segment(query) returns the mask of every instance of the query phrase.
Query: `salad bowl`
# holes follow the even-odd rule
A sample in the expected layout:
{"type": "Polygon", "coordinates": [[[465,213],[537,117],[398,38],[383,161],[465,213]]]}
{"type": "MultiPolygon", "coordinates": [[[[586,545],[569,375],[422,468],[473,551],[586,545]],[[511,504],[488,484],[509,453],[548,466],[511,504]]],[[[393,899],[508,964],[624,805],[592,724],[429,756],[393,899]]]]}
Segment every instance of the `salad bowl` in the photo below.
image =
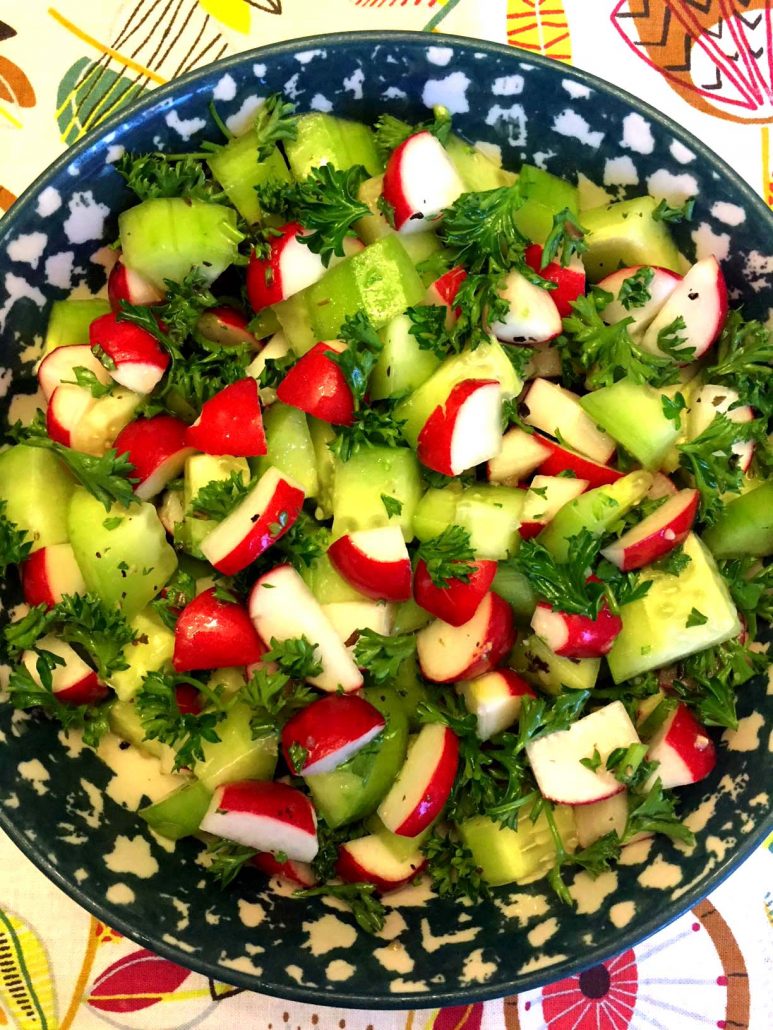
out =
{"type": "MultiPolygon", "coordinates": [[[[153,951],[220,980],[285,998],[367,1008],[438,1006],[515,993],[579,971],[631,946],[675,918],[709,892],[757,846],[771,826],[768,795],[773,767],[765,723],[766,685],[759,678],[746,684],[738,701],[739,729],[717,734],[720,760],[710,777],[680,792],[680,812],[698,838],[691,850],[660,837],[629,847],[624,863],[595,880],[580,872],[570,887],[577,907],[564,906],[544,881],[495,889],[493,900],[475,905],[437,898],[422,883],[387,897],[386,925],[375,938],[364,933],[341,904],[271,892],[258,876],[243,876],[223,892],[204,878],[196,842],[180,841],[170,852],[135,815],[143,794],[143,767],[137,762],[119,775],[45,719],[30,718],[0,704],[0,825],[44,874],[98,918],[153,951]]],[[[125,109],[58,159],[0,221],[0,409],[11,422],[33,408],[34,368],[52,301],[102,292],[119,214],[132,200],[112,163],[125,151],[194,152],[219,133],[210,106],[233,132],[247,124],[261,97],[280,91],[299,106],[371,122],[383,111],[417,122],[436,104],[447,107],[461,136],[499,154],[506,168],[528,161],[579,182],[589,203],[650,193],[675,205],[695,196],[693,220],[673,227],[677,243],[690,262],[713,252],[721,260],[733,306],[742,305],[747,317],[768,319],[773,273],[773,215],[749,186],[698,141],[650,107],[596,77],[502,46],[447,36],[381,32],[314,37],[262,48],[188,74],[125,109]]],[[[20,601],[18,586],[11,576],[1,590],[5,613],[20,601]]],[[[115,755],[114,767],[134,760],[115,755]]]]}

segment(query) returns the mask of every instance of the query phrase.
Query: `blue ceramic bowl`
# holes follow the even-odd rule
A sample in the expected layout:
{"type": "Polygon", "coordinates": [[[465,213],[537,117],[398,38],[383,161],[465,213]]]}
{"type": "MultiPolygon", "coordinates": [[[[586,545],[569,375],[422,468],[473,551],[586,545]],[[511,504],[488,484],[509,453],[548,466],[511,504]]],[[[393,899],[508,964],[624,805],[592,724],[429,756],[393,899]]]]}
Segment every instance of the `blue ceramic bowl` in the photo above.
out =
{"type": "MultiPolygon", "coordinates": [[[[717,772],[697,786],[680,792],[682,809],[697,832],[698,844],[688,855],[658,837],[597,884],[592,901],[581,876],[575,888],[584,901],[576,913],[558,903],[544,883],[497,890],[495,902],[472,907],[415,893],[392,909],[381,941],[360,933],[348,914],[319,901],[302,903],[270,893],[256,874],[222,893],[207,882],[196,859],[199,845],[183,840],[171,855],[146,831],[142,821],[110,796],[111,772],[88,750],[71,756],[51,722],[14,720],[7,704],[0,712],[0,825],[52,880],[95,915],[150,949],[219,979],[287,998],[361,1007],[409,1007],[450,1004],[521,991],[596,963],[651,934],[704,896],[759,843],[769,825],[766,789],[773,781],[771,753],[761,722],[766,687],[760,681],[745,687],[740,701],[741,732],[722,738],[717,772]],[[139,864],[127,872],[112,858],[118,837],[129,838],[139,864]]],[[[578,172],[597,185],[622,165],[635,185],[617,193],[668,192],[697,195],[693,222],[676,230],[680,246],[690,258],[707,245],[717,248],[734,298],[752,315],[765,317],[769,296],[773,216],[747,184],[700,142],[639,100],[590,75],[506,47],[456,38],[405,33],[364,33],[305,39],[259,49],[185,76],[132,105],[67,152],[38,179],[0,223],[0,364],[14,370],[6,399],[34,389],[31,363],[24,360],[25,348],[43,333],[50,303],[76,287],[95,292],[105,284],[99,249],[116,238],[116,213],[133,201],[110,163],[122,146],[133,151],[191,151],[205,138],[220,138],[207,109],[214,96],[226,120],[256,98],[282,90],[303,110],[316,109],[371,121],[383,110],[418,121],[438,101],[453,111],[455,128],[469,139],[498,145],[507,166],[533,161],[569,178],[578,172]]],[[[19,599],[14,582],[3,588],[6,607],[19,599]]]]}

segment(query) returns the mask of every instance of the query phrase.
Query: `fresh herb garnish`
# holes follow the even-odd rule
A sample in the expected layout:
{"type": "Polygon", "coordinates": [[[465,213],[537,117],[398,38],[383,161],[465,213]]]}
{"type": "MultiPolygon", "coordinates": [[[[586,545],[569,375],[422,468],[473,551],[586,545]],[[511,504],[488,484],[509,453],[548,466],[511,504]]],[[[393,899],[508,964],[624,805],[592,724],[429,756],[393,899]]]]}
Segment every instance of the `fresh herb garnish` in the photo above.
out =
{"type": "Polygon", "coordinates": [[[715,363],[706,370],[707,381],[732,387],[749,404],[768,419],[773,413],[773,334],[764,323],[754,320],[746,321],[738,310],[731,310],[728,314],[725,324],[714,352],[716,359],[715,363]]]}
{"type": "Polygon", "coordinates": [[[632,274],[626,277],[620,287],[617,297],[620,304],[628,311],[634,308],[640,308],[650,301],[651,297],[650,287],[654,277],[654,269],[650,266],[642,266],[632,274]]]}
{"type": "Polygon", "coordinates": [[[672,224],[678,223],[684,221],[688,221],[692,218],[695,201],[694,197],[685,200],[682,205],[672,206],[664,199],[662,199],[652,213],[653,220],[666,222],[672,224]]]}
{"type": "Polygon", "coordinates": [[[316,694],[303,682],[306,678],[318,675],[322,670],[321,662],[316,658],[315,646],[304,637],[281,641],[271,638],[271,650],[264,655],[262,662],[242,689],[240,695],[249,705],[252,710],[250,723],[253,739],[278,733],[291,717],[314,700],[316,694]],[[279,669],[275,672],[269,672],[266,665],[274,661],[279,669]]]}
{"type": "Polygon", "coordinates": [[[541,263],[543,269],[552,262],[558,260],[561,266],[567,266],[574,256],[582,254],[588,249],[584,239],[586,230],[582,227],[574,213],[569,208],[565,208],[553,216],[553,224],[543,248],[541,263]]]}
{"type": "Polygon", "coordinates": [[[451,525],[435,537],[420,544],[416,552],[417,559],[424,561],[432,583],[438,588],[446,588],[453,579],[467,583],[475,569],[474,558],[470,535],[466,530],[457,525],[451,525]]]}
{"type": "Polygon", "coordinates": [[[6,516],[7,504],[6,500],[0,499],[0,573],[4,571],[9,565],[19,565],[28,557],[32,546],[32,541],[25,530],[21,529],[6,516]]]}
{"type": "Polygon", "coordinates": [[[357,414],[352,426],[337,426],[335,439],[329,444],[330,450],[343,462],[348,461],[352,455],[364,448],[375,446],[395,448],[400,447],[407,447],[407,443],[401,431],[404,421],[394,417],[392,404],[385,402],[379,406],[372,405],[361,409],[357,414]]]}
{"type": "Polygon", "coordinates": [[[396,498],[382,493],[380,496],[389,520],[394,517],[399,517],[402,513],[403,507],[403,503],[396,498]]]}
{"type": "Polygon", "coordinates": [[[244,481],[243,474],[239,471],[232,471],[226,479],[210,481],[198,491],[189,504],[188,513],[196,518],[222,521],[241,503],[250,491],[250,484],[244,481]]]}
{"type": "Polygon", "coordinates": [[[294,114],[295,105],[284,100],[282,94],[270,94],[258,110],[255,119],[254,126],[257,143],[257,160],[262,162],[268,158],[280,141],[297,139],[297,118],[294,114]]]}
{"type": "Polygon", "coordinates": [[[414,636],[406,635],[384,636],[371,629],[366,628],[359,631],[354,651],[355,659],[359,667],[366,670],[375,685],[382,685],[394,680],[402,663],[415,652],[416,641],[414,636]]]}
{"type": "Polygon", "coordinates": [[[427,859],[427,870],[432,880],[433,888],[438,895],[446,897],[465,897],[476,903],[491,897],[491,889],[483,878],[481,869],[476,863],[470,850],[460,841],[450,834],[442,834],[436,828],[420,847],[427,859]]]}
{"type": "Polygon", "coordinates": [[[126,151],[114,164],[115,169],[123,176],[129,189],[133,191],[141,202],[151,199],[180,197],[197,200],[212,201],[218,199],[219,191],[207,178],[205,167],[201,161],[190,155],[169,155],[158,153],[137,155],[126,151]]]}
{"type": "Polygon", "coordinates": [[[385,159],[395,149],[411,136],[423,131],[431,132],[442,144],[446,144],[452,128],[452,121],[450,113],[445,107],[437,106],[433,110],[433,120],[412,125],[387,113],[380,115],[375,125],[375,142],[381,156],[385,159]]]}
{"type": "Polygon", "coordinates": [[[677,446],[681,466],[694,476],[695,484],[701,495],[702,517],[707,524],[713,523],[723,508],[721,495],[727,492],[739,493],[744,479],[736,457],[732,452],[733,445],[739,441],[749,439],[754,431],[754,422],[739,423],[731,420],[722,414],[717,414],[707,428],[695,439],[677,446]]]}
{"type": "Polygon", "coordinates": [[[223,707],[197,713],[182,713],[177,702],[176,688],[181,685],[194,686],[208,702],[218,704],[218,698],[212,693],[204,682],[188,675],[176,675],[162,671],[151,671],[145,677],[135,699],[136,709],[142,723],[146,739],[156,739],[175,749],[174,770],[191,766],[204,759],[204,744],[220,742],[217,725],[227,715],[223,707]]]}
{"type": "Polygon", "coordinates": [[[216,879],[223,888],[230,884],[241,871],[245,864],[251,861],[257,853],[255,849],[224,839],[219,839],[210,843],[205,853],[206,862],[205,867],[207,874],[216,879]]]}
{"type": "Polygon", "coordinates": [[[676,430],[681,430],[681,412],[687,409],[685,398],[681,392],[677,392],[672,399],[666,395],[661,395],[661,401],[663,413],[666,419],[672,421],[676,430]]]}
{"type": "Polygon", "coordinates": [[[367,883],[350,883],[348,884],[326,884],[322,886],[298,890],[293,893],[292,898],[303,899],[318,896],[334,897],[345,902],[350,907],[355,920],[364,931],[371,934],[377,934],[384,926],[386,911],[380,900],[375,895],[375,885],[367,883]]]}

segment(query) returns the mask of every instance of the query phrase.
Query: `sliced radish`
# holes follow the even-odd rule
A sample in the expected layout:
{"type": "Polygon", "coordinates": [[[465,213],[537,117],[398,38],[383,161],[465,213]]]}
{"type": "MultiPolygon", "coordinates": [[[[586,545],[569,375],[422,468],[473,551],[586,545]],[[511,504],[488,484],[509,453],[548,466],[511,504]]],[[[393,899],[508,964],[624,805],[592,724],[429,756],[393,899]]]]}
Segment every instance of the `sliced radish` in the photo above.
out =
{"type": "Polygon", "coordinates": [[[496,380],[466,379],[453,387],[444,405],[440,405],[430,414],[418,436],[417,452],[419,459],[425,466],[448,476],[455,476],[497,455],[501,447],[501,386],[496,380]]]}
{"type": "Polygon", "coordinates": [[[651,564],[684,542],[691,530],[697,513],[700,497],[698,490],[683,489],[673,495],[652,513],[601,552],[605,558],[625,572],[651,564]]]}
{"type": "Polygon", "coordinates": [[[148,419],[139,419],[128,424],[119,434],[114,444],[117,454],[126,454],[134,469],[131,477],[137,481],[133,491],[140,500],[149,500],[164,490],[168,483],[180,475],[187,457],[193,453],[193,448],[186,445],[187,424],[169,415],[160,414],[148,419]]]}
{"type": "Polygon", "coordinates": [[[277,397],[281,402],[301,410],[325,422],[335,425],[351,425],[354,420],[354,395],[342,368],[329,357],[330,353],[339,353],[346,348],[338,341],[319,342],[292,366],[277,387],[277,397]]]}
{"type": "Polygon", "coordinates": [[[284,756],[289,769],[296,774],[308,776],[331,771],[346,761],[381,733],[386,724],[383,715],[371,704],[357,695],[331,694],[312,703],[292,717],[282,730],[281,739],[284,756]]]}
{"type": "Polygon", "coordinates": [[[89,338],[92,349],[99,347],[111,362],[109,370],[114,381],[141,395],[148,395],[160,381],[169,365],[170,357],[150,332],[129,321],[120,321],[113,312],[94,319],[89,328],[89,338]]]}
{"type": "Polygon", "coordinates": [[[21,583],[25,601],[31,606],[41,604],[52,607],[60,602],[64,596],[84,595],[87,591],[87,586],[76,560],[73,549],[69,543],[44,546],[30,554],[20,565],[21,583]]]}
{"type": "Polygon", "coordinates": [[[628,332],[635,341],[639,341],[650,324],[682,280],[681,276],[670,270],[655,266],[651,267],[652,277],[647,287],[649,298],[640,306],[625,306],[619,299],[621,289],[626,281],[646,266],[631,266],[614,272],[598,283],[599,288],[611,293],[614,299],[602,310],[601,317],[606,324],[612,325],[625,319],[633,319],[628,326],[628,332]]]}
{"type": "Polygon", "coordinates": [[[261,638],[270,643],[273,637],[280,641],[303,636],[316,646],[315,652],[323,667],[321,674],[309,678],[309,682],[327,692],[354,691],[363,686],[363,677],[323,610],[295,569],[288,565],[282,565],[261,576],[253,586],[249,600],[249,611],[254,625],[261,638]]]}
{"type": "Polygon", "coordinates": [[[266,343],[245,370],[246,374],[259,381],[262,373],[266,367],[266,363],[270,360],[275,361],[286,356],[290,350],[289,342],[283,331],[278,331],[266,343]]]}
{"type": "Polygon", "coordinates": [[[395,229],[403,233],[425,232],[432,227],[431,223],[464,192],[464,185],[448,155],[436,137],[425,130],[409,137],[393,151],[387,163],[383,183],[383,198],[393,208],[395,229]]]}
{"type": "Polygon", "coordinates": [[[186,444],[208,454],[241,457],[257,457],[267,453],[267,445],[263,426],[258,385],[255,379],[247,377],[227,386],[205,402],[198,418],[187,430],[186,444]]]}
{"type": "Polygon", "coordinates": [[[489,559],[480,559],[465,564],[469,575],[467,579],[449,579],[444,586],[436,586],[429,574],[426,563],[421,558],[416,565],[413,586],[413,595],[417,604],[436,617],[453,626],[461,626],[473,617],[485,595],[490,588],[497,571],[497,562],[489,559]]]}
{"type": "Polygon", "coordinates": [[[100,682],[96,672],[82,659],[70,645],[51,635],[46,635],[37,641],[35,650],[25,650],[22,655],[22,663],[38,686],[43,686],[37,668],[39,656],[37,652],[48,652],[62,660],[62,664],[55,665],[51,673],[51,689],[56,700],[64,704],[71,705],[92,704],[100,701],[108,695],[108,688],[100,682]]]}
{"type": "Polygon", "coordinates": [[[656,472],[653,476],[653,481],[651,486],[646,495],[648,500],[656,500],[665,497],[670,497],[677,493],[677,488],[670,478],[661,472],[656,472]]]}
{"type": "Polygon", "coordinates": [[[279,861],[271,852],[259,852],[251,860],[253,865],[266,875],[286,880],[303,888],[309,888],[316,885],[317,879],[310,864],[293,860],[279,861]]]}
{"type": "Polygon", "coordinates": [[[299,239],[304,233],[302,226],[296,222],[283,225],[271,239],[269,257],[259,258],[255,252],[251,254],[247,270],[247,295],[254,311],[259,312],[269,306],[287,299],[321,279],[327,270],[321,257],[299,239]]]}
{"type": "Polygon", "coordinates": [[[210,588],[197,596],[182,610],[175,627],[173,664],[176,672],[243,666],[259,661],[265,650],[247,611],[241,604],[222,601],[216,597],[215,588],[210,588]]]}
{"type": "Polygon", "coordinates": [[[680,702],[658,730],[650,741],[647,756],[648,760],[660,763],[653,775],[660,779],[664,788],[668,789],[695,783],[706,777],[713,769],[716,763],[716,749],[706,730],[696,719],[688,707],[680,702]]]}
{"type": "Polygon", "coordinates": [[[643,350],[656,355],[662,355],[658,342],[658,334],[681,316],[686,326],[679,334],[685,339],[684,350],[693,352],[685,358],[685,363],[701,357],[715,342],[723,326],[728,311],[727,292],[724,276],[715,257],[711,256],[700,261],[693,265],[667,299],[641,337],[640,344],[643,350]]]}
{"type": "Polygon", "coordinates": [[[317,854],[316,814],[310,800],[300,791],[282,782],[246,780],[221,786],[216,789],[209,808],[201,823],[201,830],[263,852],[280,854],[293,861],[311,862],[317,854]]]}
{"type": "Polygon", "coordinates": [[[298,518],[304,499],[303,489],[289,477],[274,467],[269,467],[235,509],[206,536],[200,545],[203,556],[223,575],[233,575],[245,568],[284,535],[298,518]]]}
{"type": "Polygon", "coordinates": [[[502,436],[500,453],[488,460],[487,477],[489,481],[516,488],[521,481],[549,458],[551,451],[546,441],[536,433],[529,433],[518,427],[513,427],[502,436]]]}
{"type": "Polygon", "coordinates": [[[602,465],[609,461],[615,450],[615,443],[613,439],[597,427],[580,405],[578,395],[546,379],[535,379],[531,384],[523,400],[527,413],[523,419],[526,423],[562,441],[585,456],[602,465]]]}
{"type": "Polygon", "coordinates": [[[550,439],[537,435],[538,442],[549,450],[549,456],[539,465],[538,470],[542,475],[557,476],[563,473],[572,473],[577,477],[587,481],[590,488],[613,484],[625,474],[605,464],[594,461],[565,447],[550,439]]]}
{"type": "Polygon", "coordinates": [[[467,273],[462,266],[454,266],[427,287],[425,298],[425,303],[429,305],[445,305],[448,309],[450,314],[456,318],[461,314],[460,309],[454,307],[454,302],[460,287],[467,277],[467,273]]]}
{"type": "Polygon", "coordinates": [[[107,287],[108,299],[111,307],[116,314],[122,310],[122,301],[134,305],[148,306],[164,301],[164,294],[152,283],[138,272],[126,266],[120,256],[109,273],[107,287]]]}
{"type": "Polygon", "coordinates": [[[64,383],[75,384],[75,368],[82,368],[92,373],[100,384],[107,385],[112,381],[107,370],[93,353],[88,345],[59,346],[44,356],[37,370],[37,377],[41,391],[45,399],[49,401],[55,390],[64,383]]]}
{"type": "Polygon", "coordinates": [[[341,880],[350,883],[372,883],[380,893],[387,893],[407,884],[422,872],[427,863],[427,859],[418,848],[414,853],[404,858],[398,858],[378,834],[371,835],[346,842],[339,847],[336,871],[341,880]]]}
{"type": "Polygon", "coordinates": [[[562,328],[561,316],[552,298],[551,292],[532,283],[521,273],[512,269],[506,276],[500,295],[507,303],[509,309],[506,317],[490,326],[491,332],[499,339],[506,342],[536,343],[549,341],[560,335],[562,328]]]}
{"type": "Polygon", "coordinates": [[[400,602],[408,600],[411,596],[411,563],[401,528],[388,526],[344,535],[330,545],[327,553],[332,563],[341,575],[362,594],[373,599],[400,602]]]}
{"type": "Polygon", "coordinates": [[[537,636],[544,641],[554,653],[562,657],[577,659],[590,659],[602,657],[609,652],[622,629],[622,620],[619,615],[613,614],[605,602],[596,618],[592,619],[586,616],[558,611],[543,602],[539,602],[531,618],[531,626],[537,636]]]}
{"type": "Polygon", "coordinates": [[[199,318],[196,327],[199,333],[207,340],[221,347],[227,347],[245,345],[257,349],[258,341],[248,328],[249,320],[242,312],[228,305],[219,305],[204,311],[199,318]]]}
{"type": "Polygon", "coordinates": [[[515,642],[515,633],[511,606],[495,593],[489,592],[483,599],[471,619],[457,628],[441,620],[434,621],[417,634],[417,653],[422,675],[434,682],[443,683],[476,677],[494,668],[511,649],[515,642]]]}
{"type": "Polygon", "coordinates": [[[387,829],[400,836],[415,837],[437,818],[445,805],[452,790],[457,771],[459,752],[458,738],[448,726],[438,723],[424,725],[409,747],[406,760],[394,783],[378,807],[378,814],[387,829]]]}
{"type": "Polygon", "coordinates": [[[511,669],[498,669],[459,684],[456,689],[464,700],[467,710],[477,718],[477,735],[482,740],[486,740],[508,728],[519,718],[523,697],[537,697],[529,684],[511,669]]]}
{"type": "Polygon", "coordinates": [[[542,264],[543,247],[538,244],[533,244],[526,248],[524,255],[526,263],[540,276],[556,285],[556,289],[549,292],[550,296],[561,317],[565,317],[571,313],[571,303],[585,293],[586,275],[582,260],[574,254],[566,266],[552,260],[543,269],[542,264]]]}
{"type": "Polygon", "coordinates": [[[560,509],[584,492],[590,486],[587,480],[575,478],[537,475],[532,480],[526,495],[521,515],[521,523],[519,527],[520,536],[525,539],[535,536],[552,520],[560,509]]]}
{"type": "Polygon", "coordinates": [[[65,384],[56,388],[51,396],[46,413],[46,427],[48,435],[53,441],[77,450],[77,436],[78,428],[88,411],[94,407],[96,400],[88,389],[75,385],[65,384]]]}
{"type": "Polygon", "coordinates": [[[543,796],[555,802],[576,805],[598,801],[623,791],[624,787],[605,766],[606,759],[616,749],[639,743],[639,738],[622,702],[615,701],[577,720],[567,729],[548,734],[527,745],[526,752],[533,773],[543,796]],[[599,767],[594,771],[581,764],[582,759],[593,759],[597,752],[600,759],[599,767]]]}
{"type": "MultiPolygon", "coordinates": [[[[740,403],[740,395],[734,389],[711,384],[707,384],[701,388],[690,407],[688,426],[689,439],[694,439],[706,430],[718,413],[724,415],[731,421],[738,423],[745,423],[753,420],[754,412],[750,405],[740,403]]],[[[754,452],[754,441],[737,441],[732,447],[732,453],[738,457],[738,467],[745,472],[751,463],[754,452]]]]}

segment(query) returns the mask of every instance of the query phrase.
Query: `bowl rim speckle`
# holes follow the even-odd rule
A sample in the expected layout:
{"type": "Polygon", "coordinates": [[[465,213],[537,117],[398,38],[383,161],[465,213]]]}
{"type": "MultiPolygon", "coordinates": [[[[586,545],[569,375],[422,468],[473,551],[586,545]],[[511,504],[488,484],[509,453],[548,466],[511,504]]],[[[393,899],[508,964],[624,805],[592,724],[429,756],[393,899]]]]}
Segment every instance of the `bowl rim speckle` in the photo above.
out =
{"type": "MultiPolygon", "coordinates": [[[[185,952],[133,923],[124,908],[95,897],[61,873],[48,856],[14,824],[13,814],[0,805],[0,827],[35,866],[78,905],[136,943],[177,964],[214,979],[275,997],[325,1007],[386,1010],[432,1008],[499,998],[534,989],[578,973],[635,946],[682,915],[719,886],[754,851],[773,828],[773,810],[768,812],[738,846],[712,869],[706,881],[697,884],[649,918],[637,923],[621,947],[619,941],[563,960],[532,973],[516,975],[492,985],[477,983],[466,988],[438,989],[432,983],[425,993],[368,994],[306,986],[274,985],[252,975],[185,952]]],[[[671,117],[618,86],[590,72],[508,45],[460,35],[394,30],[340,32],[302,37],[264,45],[243,51],[180,76],[127,104],[65,151],[34,179],[0,220],[0,247],[23,224],[31,205],[43,187],[106,136],[141,113],[217,72],[224,73],[252,62],[315,48],[393,43],[419,47],[461,47],[563,75],[630,106],[631,110],[652,119],[725,177],[755,217],[767,223],[773,236],[773,213],[758,192],[723,159],[671,117]]]]}

